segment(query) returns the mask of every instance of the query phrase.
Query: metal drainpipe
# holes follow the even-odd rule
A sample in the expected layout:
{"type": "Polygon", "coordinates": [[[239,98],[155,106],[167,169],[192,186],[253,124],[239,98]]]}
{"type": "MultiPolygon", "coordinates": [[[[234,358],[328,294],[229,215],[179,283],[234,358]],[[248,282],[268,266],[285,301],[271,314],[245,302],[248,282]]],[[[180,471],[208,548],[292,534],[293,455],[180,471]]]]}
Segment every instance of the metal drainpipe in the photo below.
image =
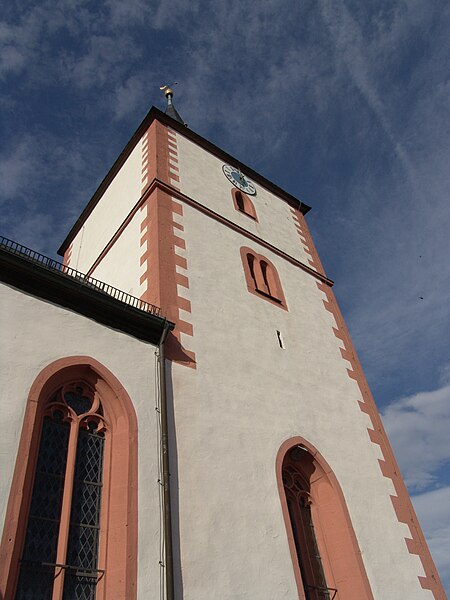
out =
{"type": "Polygon", "coordinates": [[[173,326],[167,322],[166,323],[160,339],[159,346],[160,401],[161,421],[161,445],[162,461],[163,511],[164,555],[166,600],[174,600],[173,566],[172,535],[171,505],[170,492],[169,446],[167,407],[165,359],[164,345],[169,331],[173,326]]]}

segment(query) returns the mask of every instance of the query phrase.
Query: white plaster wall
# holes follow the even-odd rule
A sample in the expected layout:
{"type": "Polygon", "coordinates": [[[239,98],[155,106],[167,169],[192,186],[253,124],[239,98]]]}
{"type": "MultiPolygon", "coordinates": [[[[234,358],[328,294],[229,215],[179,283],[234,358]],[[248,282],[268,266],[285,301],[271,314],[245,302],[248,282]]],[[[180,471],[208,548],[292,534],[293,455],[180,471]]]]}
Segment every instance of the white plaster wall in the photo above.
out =
{"type": "Polygon", "coordinates": [[[0,369],[1,382],[0,457],[0,525],[3,530],[6,507],[13,474],[27,398],[32,383],[43,368],[55,360],[66,356],[85,355],[93,357],[109,369],[119,380],[131,398],[137,414],[139,430],[139,532],[138,599],[159,598],[159,492],[157,466],[157,436],[155,402],[155,367],[154,346],[140,341],[128,335],[101,325],[83,316],[25,294],[8,286],[2,286],[1,332],[4,344],[0,369]]]}
{"type": "Polygon", "coordinates": [[[307,264],[310,256],[306,254],[293,220],[290,205],[273,194],[255,182],[257,194],[250,199],[254,203],[259,223],[257,223],[235,209],[231,193],[234,186],[228,181],[222,171],[223,162],[215,156],[181,135],[177,133],[180,188],[183,193],[280,249],[299,260],[307,264]]]}
{"type": "Polygon", "coordinates": [[[205,600],[213,598],[265,599],[298,598],[277,488],[275,465],[276,453],[285,440],[299,434],[315,445],[331,466],[342,487],[372,589],[377,600],[432,599],[431,593],[422,589],[416,576],[424,574],[418,557],[408,553],[404,539],[410,530],[398,522],[391,503],[392,482],[382,476],[378,463],[379,447],[370,442],[367,431],[370,418],[359,410],[360,394],[356,383],[347,376],[348,363],[341,358],[338,339],[332,333],[333,317],[325,308],[313,277],[185,204],[183,220],[190,290],[179,289],[192,303],[192,313],[185,316],[193,324],[194,337],[182,337],[189,349],[196,352],[197,370],[173,364],[173,378],[178,465],[181,542],[184,600],[205,600]],[[290,311],[285,311],[248,292],[239,250],[244,244],[267,256],[277,268],[290,311]],[[276,329],[282,332],[286,349],[279,348],[276,329]]]}
{"type": "Polygon", "coordinates": [[[142,143],[139,141],[103,195],[74,239],[70,266],[82,272],[87,272],[106,245],[110,240],[141,196],[142,143]]]}
{"type": "Polygon", "coordinates": [[[144,217],[143,212],[138,210],[120,236],[99,264],[92,273],[92,276],[117,288],[139,298],[144,290],[140,283],[140,277],[143,273],[144,269],[140,264],[140,258],[146,248],[140,246],[140,240],[141,234],[140,227],[144,217]]]}

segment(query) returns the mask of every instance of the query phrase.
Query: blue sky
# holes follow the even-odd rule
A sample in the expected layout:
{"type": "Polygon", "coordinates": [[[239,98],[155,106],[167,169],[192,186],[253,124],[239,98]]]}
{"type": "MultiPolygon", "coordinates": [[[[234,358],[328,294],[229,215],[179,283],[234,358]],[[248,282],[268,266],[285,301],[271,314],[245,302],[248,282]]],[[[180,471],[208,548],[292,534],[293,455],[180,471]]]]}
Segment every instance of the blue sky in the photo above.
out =
{"type": "Polygon", "coordinates": [[[327,274],[336,281],[335,291],[357,348],[446,587],[450,590],[450,185],[448,98],[450,94],[448,33],[450,6],[445,0],[379,0],[231,1],[69,0],[30,2],[7,2],[0,25],[0,108],[0,170],[1,234],[52,256],[127,140],[152,104],[165,108],[159,85],[177,81],[175,105],[190,127],[313,207],[307,219],[327,274]]]}

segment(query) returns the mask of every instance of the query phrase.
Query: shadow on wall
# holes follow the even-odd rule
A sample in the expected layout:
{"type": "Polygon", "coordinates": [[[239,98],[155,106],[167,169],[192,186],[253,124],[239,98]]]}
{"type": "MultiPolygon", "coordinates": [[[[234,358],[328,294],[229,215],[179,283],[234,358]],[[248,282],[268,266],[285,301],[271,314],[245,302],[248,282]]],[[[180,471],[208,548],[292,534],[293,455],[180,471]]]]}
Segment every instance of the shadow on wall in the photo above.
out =
{"type": "Polygon", "coordinates": [[[180,539],[179,489],[178,464],[178,455],[174,411],[172,376],[172,361],[166,360],[166,390],[167,410],[169,449],[170,473],[171,506],[172,526],[172,537],[174,588],[174,593],[176,598],[183,598],[183,586],[181,562],[180,539]]]}

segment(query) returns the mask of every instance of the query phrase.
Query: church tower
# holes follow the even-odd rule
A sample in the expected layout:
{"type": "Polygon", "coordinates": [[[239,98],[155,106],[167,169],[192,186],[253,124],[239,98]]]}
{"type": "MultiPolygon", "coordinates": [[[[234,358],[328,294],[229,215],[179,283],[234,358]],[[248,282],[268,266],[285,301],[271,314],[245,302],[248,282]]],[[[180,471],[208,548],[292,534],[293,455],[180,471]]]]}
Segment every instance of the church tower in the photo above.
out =
{"type": "MultiPolygon", "coordinates": [[[[332,290],[333,283],[324,271],[304,218],[311,208],[185,126],[172,101],[172,91],[166,87],[167,112],[151,109],[93,196],[60,248],[65,265],[159,307],[167,320],[175,324],[165,343],[165,381],[167,393],[168,445],[164,450],[170,461],[170,492],[165,499],[168,532],[164,563],[167,597],[188,600],[282,600],[432,600],[446,597],[332,290]]],[[[149,548],[159,545],[157,531],[147,529],[159,512],[157,486],[144,472],[156,458],[156,440],[143,432],[138,418],[139,465],[137,586],[128,600],[159,597],[154,575],[159,568],[149,548]]],[[[153,368],[150,363],[138,365],[142,373],[153,368]]],[[[148,419],[154,409],[149,394],[148,419]]]]}

